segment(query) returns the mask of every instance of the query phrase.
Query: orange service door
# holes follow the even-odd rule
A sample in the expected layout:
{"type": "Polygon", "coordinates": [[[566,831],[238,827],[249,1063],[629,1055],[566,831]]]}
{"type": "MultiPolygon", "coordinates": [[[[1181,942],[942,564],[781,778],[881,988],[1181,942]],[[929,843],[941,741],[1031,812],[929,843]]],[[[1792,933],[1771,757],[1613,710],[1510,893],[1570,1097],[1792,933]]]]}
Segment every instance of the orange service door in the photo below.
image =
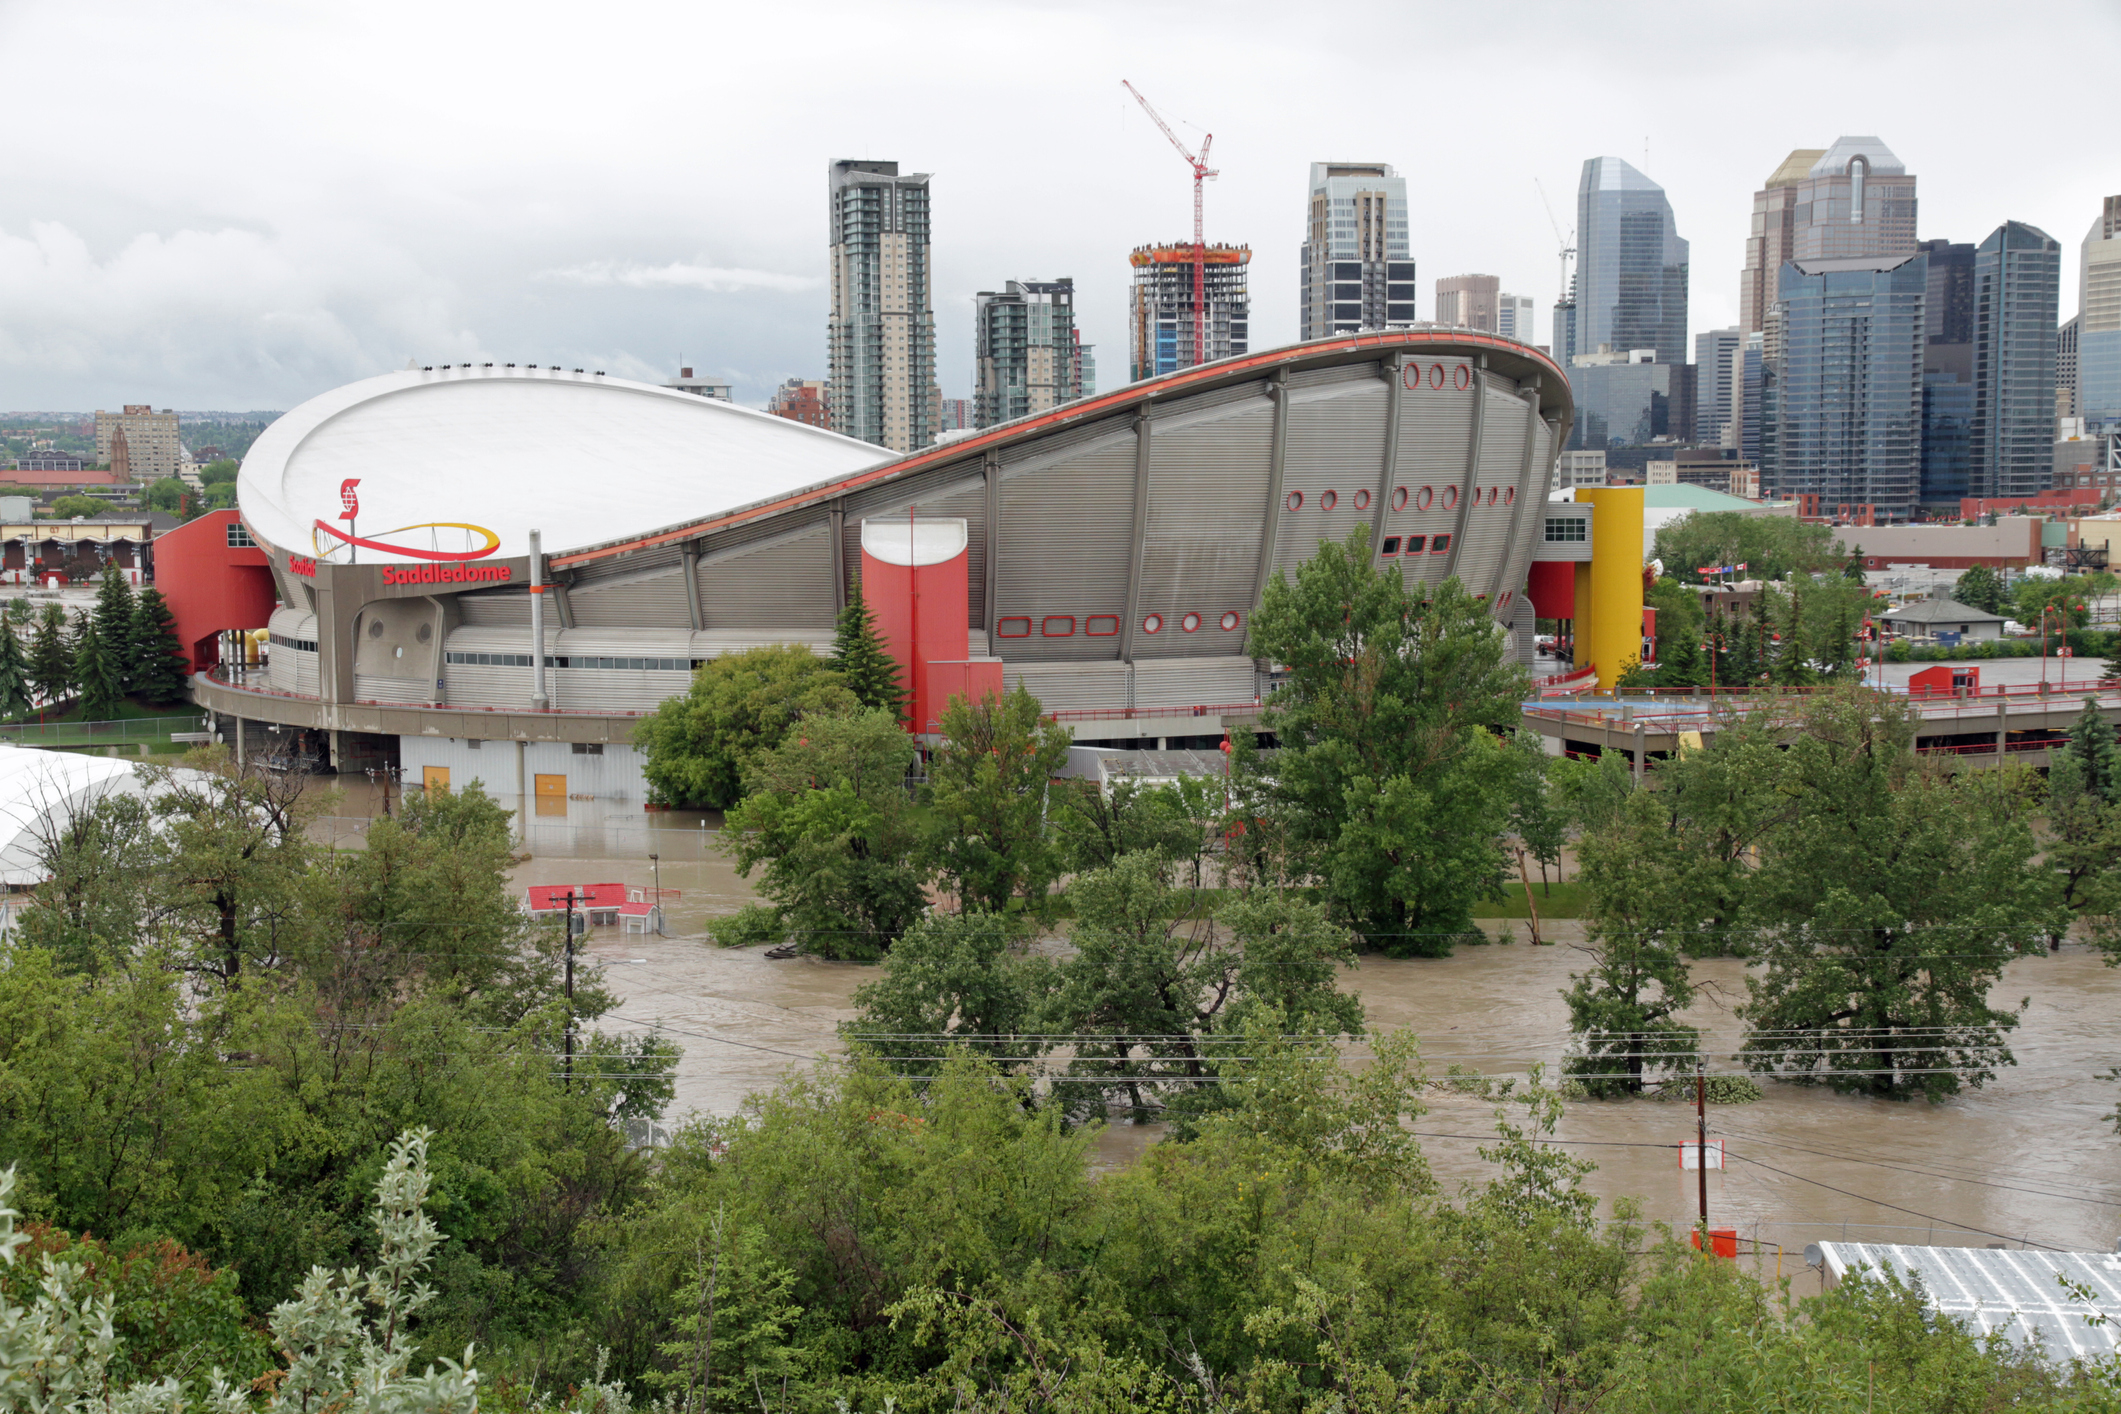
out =
{"type": "Polygon", "coordinates": [[[438,787],[445,791],[450,788],[450,768],[446,767],[428,765],[423,767],[423,787],[431,793],[438,787]]]}
{"type": "Polygon", "coordinates": [[[567,777],[563,774],[535,774],[534,779],[534,794],[540,797],[551,797],[555,796],[563,798],[567,795],[567,777]]]}
{"type": "Polygon", "coordinates": [[[534,814],[541,816],[566,816],[568,809],[566,778],[564,774],[541,774],[534,774],[534,814]]]}

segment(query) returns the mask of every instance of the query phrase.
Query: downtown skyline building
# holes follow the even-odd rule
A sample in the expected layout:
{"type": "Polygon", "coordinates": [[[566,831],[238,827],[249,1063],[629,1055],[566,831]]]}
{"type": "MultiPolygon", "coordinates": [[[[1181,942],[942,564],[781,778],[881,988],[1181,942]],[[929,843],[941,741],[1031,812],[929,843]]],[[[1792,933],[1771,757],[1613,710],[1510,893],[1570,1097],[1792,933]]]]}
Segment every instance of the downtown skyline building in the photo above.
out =
{"type": "Polygon", "coordinates": [[[2075,416],[2083,418],[2089,431],[2121,432],[2121,196],[2107,196],[2080,247],[2079,301],[2074,342],[2075,360],[2075,416]]]}
{"type": "Polygon", "coordinates": [[[1504,292],[1498,296],[1496,332],[1523,343],[1534,343],[1537,338],[1535,303],[1531,297],[1504,292]]]}
{"type": "Polygon", "coordinates": [[[1418,321],[1415,263],[1409,251],[1406,183],[1389,163],[1315,162],[1310,165],[1305,234],[1300,256],[1299,337],[1304,341],[1368,329],[1409,327],[1418,321]]]}
{"type": "Polygon", "coordinates": [[[1208,244],[1199,263],[1205,317],[1196,322],[1194,287],[1197,251],[1191,242],[1136,248],[1129,257],[1133,273],[1129,310],[1130,380],[1135,382],[1249,352],[1249,246],[1208,244]],[[1205,348],[1195,349],[1197,333],[1204,335],[1205,348]]]}
{"type": "Polygon", "coordinates": [[[982,291],[975,296],[975,373],[973,427],[984,428],[1047,410],[1095,390],[1084,385],[1072,277],[1051,281],[1007,281],[1002,291],[982,291]]]}
{"type": "Polygon", "coordinates": [[[1701,332],[1695,336],[1695,421],[1691,432],[1695,443],[1712,446],[1736,447],[1737,443],[1731,430],[1738,398],[1742,396],[1744,334],[1740,328],[1735,327],[1701,332]]]}
{"type": "Polygon", "coordinates": [[[1762,331],[1767,311],[1775,298],[1778,272],[1793,250],[1798,185],[1807,177],[1813,164],[1826,156],[1826,149],[1793,149],[1754,196],[1750,229],[1745,248],[1745,264],[1741,277],[1739,329],[1743,335],[1762,331]]]}
{"type": "Polygon", "coordinates": [[[2055,380],[2055,330],[2058,312],[2061,244],[2039,227],[2008,220],[1976,247],[1973,273],[1974,403],[1969,443],[1978,497],[2024,497],[2048,489],[2053,463],[2055,380]]]}
{"type": "Polygon", "coordinates": [[[1811,260],[1896,256],[1914,251],[1917,245],[1917,182],[1897,156],[1876,136],[1842,136],[1815,162],[1795,186],[1790,260],[1811,260]]]}
{"type": "Polygon", "coordinates": [[[1499,277],[1480,274],[1469,274],[1437,279],[1435,286],[1433,323],[1499,333],[1501,288],[1499,277]]]}
{"type": "Polygon", "coordinates": [[[1611,451],[1671,435],[1674,394],[1693,391],[1676,389],[1673,380],[1686,378],[1689,245],[1679,234],[1663,188],[1619,157],[1590,158],[1584,163],[1578,193],[1577,261],[1570,297],[1555,309],[1554,354],[1569,376],[1578,411],[1569,449],[1611,451]]]}
{"type": "Polygon", "coordinates": [[[831,431],[902,453],[924,448],[934,442],[941,398],[936,376],[932,282],[930,177],[925,173],[902,174],[896,161],[839,159],[829,167],[830,311],[828,317],[828,407],[831,431]]]}

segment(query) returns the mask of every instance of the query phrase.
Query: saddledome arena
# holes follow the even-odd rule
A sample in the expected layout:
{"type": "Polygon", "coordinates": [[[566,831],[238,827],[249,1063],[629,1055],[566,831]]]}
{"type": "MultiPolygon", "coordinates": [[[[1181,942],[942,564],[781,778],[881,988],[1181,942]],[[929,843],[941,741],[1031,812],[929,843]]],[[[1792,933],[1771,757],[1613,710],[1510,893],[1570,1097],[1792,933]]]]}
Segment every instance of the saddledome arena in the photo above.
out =
{"type": "Polygon", "coordinates": [[[399,765],[408,782],[482,780],[493,792],[647,799],[631,728],[714,657],[773,642],[829,651],[836,615],[857,573],[914,694],[914,726],[929,731],[950,694],[1025,685],[1085,743],[1207,744],[1255,717],[1272,668],[1246,654],[1247,628],[1266,581],[1358,528],[1412,580],[1458,578],[1486,600],[1529,662],[1533,612],[1522,591],[1541,533],[1551,473],[1573,413],[1563,372],[1529,345],[1464,330],[1412,329],[1318,341],[1187,369],[904,456],[722,401],[573,370],[487,365],[410,370],[352,384],[309,401],[268,428],[242,464],[241,524],[268,560],[277,596],[265,668],[202,671],[194,692],[230,745],[308,757],[327,770],[399,765]]]}

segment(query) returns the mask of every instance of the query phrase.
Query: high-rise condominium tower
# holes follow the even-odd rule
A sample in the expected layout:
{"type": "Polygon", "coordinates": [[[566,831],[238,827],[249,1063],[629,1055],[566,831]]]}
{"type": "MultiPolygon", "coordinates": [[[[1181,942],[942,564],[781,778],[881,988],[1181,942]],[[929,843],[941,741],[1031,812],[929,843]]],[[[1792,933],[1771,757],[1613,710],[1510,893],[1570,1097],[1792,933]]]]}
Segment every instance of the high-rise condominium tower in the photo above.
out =
{"type": "Polygon", "coordinates": [[[1469,274],[1437,280],[1435,290],[1434,323],[1495,332],[1499,331],[1500,281],[1496,276],[1469,274]]]}
{"type": "Polygon", "coordinates": [[[982,291],[976,297],[974,426],[984,428],[1043,411],[1083,396],[1071,278],[1049,282],[1008,280],[1002,292],[982,291]]]}
{"type": "Polygon", "coordinates": [[[1136,248],[1130,255],[1134,278],[1129,315],[1132,382],[1200,364],[1246,353],[1249,348],[1248,246],[1208,245],[1202,275],[1206,349],[1197,351],[1194,305],[1195,247],[1190,243],[1136,248]]]}
{"type": "Polygon", "coordinates": [[[934,440],[937,401],[930,253],[930,193],[928,173],[900,175],[896,161],[836,160],[830,166],[831,309],[828,320],[829,410],[832,430],[903,453],[927,446],[934,440]]]}
{"type": "Polygon", "coordinates": [[[2080,254],[2080,299],[2077,323],[2077,413],[2092,429],[2121,430],[2121,196],[2109,196],[2083,241],[2080,254]]]}
{"type": "Polygon", "coordinates": [[[1843,136],[1815,162],[1795,187],[1790,259],[1807,260],[1903,255],[1917,249],[1916,180],[1883,142],[1874,136],[1843,136]]]}
{"type": "Polygon", "coordinates": [[[1973,285],[1974,371],[1975,400],[1970,442],[1975,495],[1986,497],[2028,496],[2047,489],[2052,466],[2055,383],[2055,329],[2059,294],[2060,244],[2042,229],[2009,220],[1976,248],[1973,285]]]}
{"type": "Polygon", "coordinates": [[[1679,237],[1664,189],[1620,158],[1602,157],[1586,160],[1579,187],[1574,349],[1577,354],[1655,349],[1657,363],[1678,366],[1687,362],[1688,242],[1679,237]]]}
{"type": "Polygon", "coordinates": [[[1777,271],[1793,249],[1798,187],[1815,162],[1827,155],[1823,149],[1793,149],[1754,197],[1751,231],[1746,243],[1746,259],[1741,281],[1740,333],[1757,332],[1763,328],[1766,311],[1775,298],[1777,271]]]}
{"type": "Polygon", "coordinates": [[[1379,163],[1320,162],[1311,164],[1306,236],[1301,255],[1300,336],[1305,341],[1343,332],[1410,325],[1417,321],[1416,267],[1408,252],[1408,218],[1405,182],[1390,165],[1379,163]]]}
{"type": "Polygon", "coordinates": [[[1940,238],[1918,243],[1927,263],[1922,354],[1921,500],[1927,505],[1956,511],[1958,500],[1975,492],[1971,435],[1975,403],[1974,299],[1976,251],[1973,245],[1940,238]]]}

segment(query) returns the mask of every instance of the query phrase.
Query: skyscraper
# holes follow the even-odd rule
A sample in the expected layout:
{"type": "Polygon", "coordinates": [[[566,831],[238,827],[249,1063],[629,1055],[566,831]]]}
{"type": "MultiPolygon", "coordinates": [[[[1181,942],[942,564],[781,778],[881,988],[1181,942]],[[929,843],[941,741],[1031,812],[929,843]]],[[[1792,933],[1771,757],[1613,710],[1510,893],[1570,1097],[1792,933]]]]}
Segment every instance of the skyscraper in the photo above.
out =
{"type": "Polygon", "coordinates": [[[2109,196],[2083,241],[2080,254],[2080,298],[2077,337],[2077,416],[2085,419],[2089,430],[2121,428],[2121,196],[2109,196]]]}
{"type": "Polygon", "coordinates": [[[1049,282],[1007,282],[1002,292],[984,291],[976,295],[975,426],[984,428],[1043,411],[1081,396],[1072,278],[1049,282]]]}
{"type": "Polygon", "coordinates": [[[1706,331],[1695,336],[1696,393],[1694,426],[1687,430],[1698,444],[1736,446],[1735,438],[1726,442],[1726,430],[1734,418],[1734,393],[1742,376],[1743,333],[1738,327],[1706,331]]]}
{"type": "Polygon", "coordinates": [[[1874,136],[1842,136],[1814,163],[1795,187],[1792,235],[1789,259],[1810,260],[1902,255],[1917,249],[1916,180],[1883,142],[1874,136]]]}
{"type": "Polygon", "coordinates": [[[1408,250],[1408,221],[1405,182],[1388,163],[1311,163],[1306,238],[1301,251],[1300,338],[1304,341],[1367,328],[1403,327],[1417,322],[1416,268],[1408,250]]]}
{"type": "Polygon", "coordinates": [[[1777,273],[1793,248],[1798,185],[1827,151],[1820,149],[1793,149],[1754,197],[1751,232],[1746,243],[1746,259],[1741,284],[1739,328],[1743,334],[1762,330],[1766,312],[1775,297],[1777,273]]]}
{"type": "Polygon", "coordinates": [[[930,194],[928,173],[901,175],[894,161],[835,160],[830,166],[830,313],[828,319],[828,399],[832,430],[903,453],[932,444],[939,392],[935,377],[935,344],[930,261],[930,194]]]}
{"type": "Polygon", "coordinates": [[[2023,222],[2007,221],[1977,247],[1974,270],[1975,401],[1970,440],[1975,495],[1986,497],[2027,496],[2047,489],[2052,468],[2056,317],[2059,294],[2060,244],[2045,232],[2023,222]]]}
{"type": "Polygon", "coordinates": [[[1469,274],[1438,279],[1435,288],[1434,323],[1495,332],[1499,331],[1500,282],[1496,276],[1469,274]]]}
{"type": "Polygon", "coordinates": [[[1663,188],[1616,156],[1586,160],[1579,187],[1574,351],[1579,354],[1655,349],[1657,363],[1676,366],[1687,362],[1688,242],[1679,237],[1663,188]]]}
{"type": "Polygon", "coordinates": [[[1188,367],[1246,353],[1249,348],[1249,306],[1247,272],[1251,253],[1248,246],[1208,245],[1203,278],[1207,348],[1197,353],[1193,287],[1196,248],[1190,243],[1135,248],[1129,259],[1135,273],[1129,315],[1132,382],[1188,367]]]}
{"type": "Polygon", "coordinates": [[[1524,343],[1534,343],[1538,336],[1535,325],[1534,302],[1530,297],[1503,293],[1498,296],[1496,330],[1500,334],[1524,343]]]}
{"type": "Polygon", "coordinates": [[[1974,297],[1975,247],[1971,244],[1937,239],[1918,243],[1927,260],[1922,358],[1923,410],[1920,497],[1925,506],[1956,511],[1958,500],[1975,493],[1971,433],[1974,408],[1974,297]]]}
{"type": "Polygon", "coordinates": [[[1785,496],[1819,494],[1828,507],[1870,504],[1881,516],[1905,517],[1921,495],[1922,365],[1927,258],[1918,254],[1797,260],[1783,264],[1764,336],[1761,449],[1763,489],[1785,496]]]}
{"type": "Polygon", "coordinates": [[[2079,416],[2077,391],[2078,373],[2078,341],[2079,317],[2074,315],[2059,326],[2056,337],[2057,376],[2056,419],[2073,418],[2079,416]]]}

